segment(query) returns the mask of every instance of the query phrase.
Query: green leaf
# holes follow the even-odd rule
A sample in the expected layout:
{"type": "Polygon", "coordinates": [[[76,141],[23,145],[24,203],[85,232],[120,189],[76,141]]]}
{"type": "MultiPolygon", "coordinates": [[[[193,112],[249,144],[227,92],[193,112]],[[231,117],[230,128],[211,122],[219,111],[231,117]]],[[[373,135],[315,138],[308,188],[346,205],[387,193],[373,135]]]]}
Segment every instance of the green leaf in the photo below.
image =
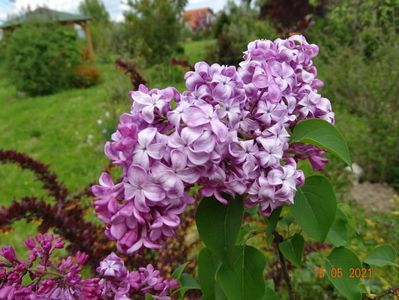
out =
{"type": "Polygon", "coordinates": [[[347,244],[347,230],[348,220],[346,216],[342,211],[342,210],[338,208],[336,212],[336,216],[333,224],[327,236],[327,238],[335,247],[344,246],[347,244]]]}
{"type": "Polygon", "coordinates": [[[234,247],[240,228],[244,211],[243,206],[243,202],[241,198],[234,199],[225,194],[224,195],[229,201],[227,205],[222,204],[214,198],[206,198],[201,201],[196,213],[196,222],[199,234],[201,239],[209,250],[221,261],[227,261],[231,255],[230,253],[234,247]]]}
{"type": "Polygon", "coordinates": [[[184,263],[184,264],[179,265],[178,268],[175,269],[171,276],[171,277],[176,279],[180,279],[181,276],[185,268],[188,263],[184,263]]]}
{"type": "Polygon", "coordinates": [[[148,293],[145,297],[145,300],[154,300],[153,296],[149,294],[148,293]]]}
{"type": "Polygon", "coordinates": [[[180,282],[182,286],[188,289],[200,289],[200,285],[198,283],[190,274],[184,273],[181,275],[181,279],[180,282]]]}
{"type": "Polygon", "coordinates": [[[266,230],[265,228],[266,234],[267,235],[271,235],[274,231],[280,218],[281,210],[282,212],[282,207],[280,207],[278,208],[272,212],[272,213],[269,217],[265,217],[264,219],[267,225],[266,230]]]}
{"type": "Polygon", "coordinates": [[[294,216],[303,230],[312,238],[320,241],[324,241],[334,221],[337,206],[335,193],[331,184],[324,176],[319,175],[315,175],[307,178],[303,187],[299,188],[296,195],[294,204],[292,207],[294,216]]]}
{"type": "Polygon", "coordinates": [[[270,287],[266,287],[264,296],[263,296],[262,300],[279,300],[280,298],[276,292],[272,289],[270,287]]]}
{"type": "Polygon", "coordinates": [[[265,292],[263,297],[262,300],[279,300],[280,298],[276,292],[275,291],[274,283],[273,280],[270,279],[265,281],[265,292]]]}
{"type": "Polygon", "coordinates": [[[215,277],[217,271],[220,267],[221,263],[212,253],[208,248],[203,248],[200,252],[198,256],[198,275],[202,293],[202,300],[224,299],[224,296],[218,298],[217,295],[221,293],[223,296],[223,294],[220,290],[220,288],[216,282],[215,277]]]}
{"type": "Polygon", "coordinates": [[[281,242],[278,246],[283,255],[292,263],[296,266],[298,267],[300,266],[304,248],[304,238],[299,234],[295,234],[291,239],[281,242]]]}
{"type": "Polygon", "coordinates": [[[274,283],[272,279],[270,279],[265,281],[265,287],[266,285],[265,293],[263,296],[262,300],[279,300],[280,298],[274,290],[274,283]]]}
{"type": "Polygon", "coordinates": [[[199,289],[200,289],[200,287],[196,280],[190,275],[186,273],[182,273],[179,281],[180,285],[180,288],[175,292],[178,292],[180,296],[180,297],[182,300],[185,294],[188,290],[199,289]]]}
{"type": "Polygon", "coordinates": [[[337,290],[344,296],[348,299],[353,300],[362,300],[362,295],[359,288],[360,278],[350,278],[350,268],[361,268],[361,263],[358,257],[352,252],[344,247],[338,247],[333,250],[327,258],[326,267],[327,276],[337,290]]]}
{"type": "Polygon", "coordinates": [[[295,142],[299,142],[307,144],[311,144],[319,147],[333,154],[345,162],[347,165],[351,166],[351,160],[349,150],[344,138],[340,132],[338,131],[336,127],[326,121],[319,119],[308,119],[299,122],[293,129],[293,133],[291,139],[291,143],[295,142]]]}
{"type": "Polygon", "coordinates": [[[383,246],[379,246],[371,251],[363,262],[367,263],[367,264],[376,266],[381,267],[388,265],[396,265],[397,254],[396,249],[389,245],[381,245],[383,246]]]}
{"type": "Polygon", "coordinates": [[[284,217],[280,220],[280,224],[285,225],[287,229],[289,228],[291,224],[295,221],[295,219],[292,215],[288,215],[284,217]]]}
{"type": "Polygon", "coordinates": [[[260,251],[253,247],[249,246],[236,246],[233,253],[234,261],[233,265],[223,263],[219,269],[216,276],[217,280],[228,300],[260,300],[264,296],[265,290],[265,285],[263,277],[263,272],[266,262],[264,255],[260,251]]]}

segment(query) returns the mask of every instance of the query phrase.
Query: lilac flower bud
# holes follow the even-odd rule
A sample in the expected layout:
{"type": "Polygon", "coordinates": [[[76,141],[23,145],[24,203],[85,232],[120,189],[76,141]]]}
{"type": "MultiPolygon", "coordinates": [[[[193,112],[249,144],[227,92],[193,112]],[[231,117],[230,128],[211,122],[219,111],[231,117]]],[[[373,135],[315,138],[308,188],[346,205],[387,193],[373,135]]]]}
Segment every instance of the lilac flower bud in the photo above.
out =
{"type": "Polygon", "coordinates": [[[0,249],[0,255],[4,257],[6,259],[11,262],[14,262],[16,259],[15,251],[14,251],[13,247],[9,246],[6,246],[0,249]]]}
{"type": "Polygon", "coordinates": [[[36,244],[35,243],[34,239],[31,237],[30,237],[26,239],[24,243],[24,244],[26,247],[27,248],[31,250],[33,250],[36,244]]]}

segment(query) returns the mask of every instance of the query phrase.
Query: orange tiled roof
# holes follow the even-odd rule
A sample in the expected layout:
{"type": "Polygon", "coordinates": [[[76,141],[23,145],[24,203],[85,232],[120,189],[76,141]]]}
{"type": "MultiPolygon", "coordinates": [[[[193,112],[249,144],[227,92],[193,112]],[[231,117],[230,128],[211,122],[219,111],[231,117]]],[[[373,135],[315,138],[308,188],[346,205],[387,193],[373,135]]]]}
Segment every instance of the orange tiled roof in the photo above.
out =
{"type": "Polygon", "coordinates": [[[183,18],[188,24],[192,29],[196,29],[199,26],[204,23],[204,20],[206,20],[206,15],[209,13],[213,15],[214,15],[213,11],[210,8],[206,7],[207,8],[202,8],[190,10],[185,11],[183,14],[183,18]]]}

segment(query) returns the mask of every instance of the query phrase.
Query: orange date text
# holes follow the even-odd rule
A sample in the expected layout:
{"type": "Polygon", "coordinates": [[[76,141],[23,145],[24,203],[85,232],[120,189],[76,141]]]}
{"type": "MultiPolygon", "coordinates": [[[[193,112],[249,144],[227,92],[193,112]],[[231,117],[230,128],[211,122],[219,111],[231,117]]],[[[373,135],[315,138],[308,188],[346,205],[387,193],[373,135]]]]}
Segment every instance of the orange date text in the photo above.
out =
{"type": "Polygon", "coordinates": [[[333,267],[329,270],[325,270],[324,268],[320,267],[315,267],[314,270],[314,274],[316,277],[323,278],[327,275],[331,278],[339,278],[360,279],[364,279],[371,278],[373,273],[373,269],[371,268],[358,268],[360,267],[345,269],[338,267],[333,267]]]}

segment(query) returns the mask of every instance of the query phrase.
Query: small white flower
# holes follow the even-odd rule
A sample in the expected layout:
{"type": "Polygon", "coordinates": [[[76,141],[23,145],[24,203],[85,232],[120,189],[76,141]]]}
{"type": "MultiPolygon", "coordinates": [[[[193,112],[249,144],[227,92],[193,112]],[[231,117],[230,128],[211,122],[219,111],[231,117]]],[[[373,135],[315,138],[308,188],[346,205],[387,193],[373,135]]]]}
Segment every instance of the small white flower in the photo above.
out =
{"type": "Polygon", "coordinates": [[[102,119],[98,119],[97,122],[98,125],[102,125],[103,122],[102,119]]]}
{"type": "Polygon", "coordinates": [[[88,134],[87,139],[87,144],[92,145],[93,143],[93,141],[94,135],[90,134],[88,134]]]}

